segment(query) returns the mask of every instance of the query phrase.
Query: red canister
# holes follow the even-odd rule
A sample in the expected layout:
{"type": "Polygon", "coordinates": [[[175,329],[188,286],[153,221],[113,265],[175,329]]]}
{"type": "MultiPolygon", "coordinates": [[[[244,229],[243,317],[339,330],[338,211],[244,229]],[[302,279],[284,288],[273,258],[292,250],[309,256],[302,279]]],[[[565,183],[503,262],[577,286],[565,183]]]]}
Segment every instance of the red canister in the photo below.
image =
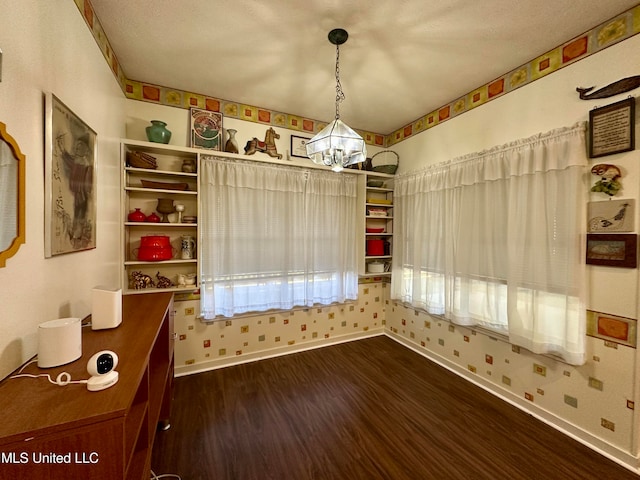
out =
{"type": "Polygon", "coordinates": [[[152,236],[143,236],[140,240],[140,248],[134,250],[134,255],[136,255],[138,260],[143,261],[158,261],[169,260],[173,258],[173,249],[171,245],[169,236],[154,235],[152,236]]]}
{"type": "Polygon", "coordinates": [[[384,255],[384,240],[379,239],[366,240],[366,251],[368,256],[380,256],[384,255]]]}

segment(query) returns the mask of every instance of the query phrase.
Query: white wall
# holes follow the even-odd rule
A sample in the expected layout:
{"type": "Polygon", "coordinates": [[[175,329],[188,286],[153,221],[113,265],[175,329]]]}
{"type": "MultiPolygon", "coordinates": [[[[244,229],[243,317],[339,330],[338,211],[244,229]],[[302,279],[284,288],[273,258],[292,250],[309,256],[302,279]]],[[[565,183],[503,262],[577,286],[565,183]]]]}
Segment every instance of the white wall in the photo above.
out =
{"type": "Polygon", "coordinates": [[[0,0],[0,48],[3,52],[2,79],[0,83],[0,121],[6,124],[8,133],[14,137],[26,159],[26,242],[0,272],[0,379],[36,353],[37,324],[64,316],[84,316],[90,313],[91,288],[97,285],[118,285],[120,189],[119,156],[119,140],[124,134],[124,96],[74,2],[70,0],[0,0]],[[51,91],[98,133],[97,206],[97,248],[90,251],[63,255],[48,259],[44,258],[44,124],[43,91],[51,91]]]}

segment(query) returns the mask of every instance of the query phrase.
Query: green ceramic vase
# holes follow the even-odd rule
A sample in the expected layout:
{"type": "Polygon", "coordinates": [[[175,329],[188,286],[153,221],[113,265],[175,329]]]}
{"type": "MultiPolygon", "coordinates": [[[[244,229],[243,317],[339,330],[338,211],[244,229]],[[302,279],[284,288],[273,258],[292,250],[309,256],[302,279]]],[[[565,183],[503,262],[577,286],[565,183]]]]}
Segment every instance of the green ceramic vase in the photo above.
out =
{"type": "Polygon", "coordinates": [[[167,144],[169,143],[171,136],[171,132],[166,127],[167,124],[165,122],[158,120],[151,120],[151,125],[146,128],[147,139],[151,142],[167,144]]]}

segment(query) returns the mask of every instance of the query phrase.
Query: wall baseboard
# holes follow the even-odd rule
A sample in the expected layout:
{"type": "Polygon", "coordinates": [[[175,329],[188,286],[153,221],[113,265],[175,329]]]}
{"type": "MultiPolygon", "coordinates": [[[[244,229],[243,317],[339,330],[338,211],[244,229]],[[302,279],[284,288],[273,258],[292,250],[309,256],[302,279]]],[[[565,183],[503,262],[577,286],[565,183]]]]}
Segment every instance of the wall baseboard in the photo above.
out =
{"type": "Polygon", "coordinates": [[[457,375],[532,416],[579,442],[600,454],[635,473],[640,475],[640,458],[635,456],[616,447],[562,419],[504,390],[497,389],[495,385],[442,357],[432,352],[421,349],[404,338],[389,331],[384,331],[386,336],[457,375]]]}
{"type": "Polygon", "coordinates": [[[384,335],[384,329],[382,327],[378,329],[354,333],[297,344],[284,346],[252,353],[245,354],[240,356],[207,361],[189,365],[184,365],[176,366],[174,376],[179,377],[213,370],[276,357],[339,344],[377,336],[384,335]]]}

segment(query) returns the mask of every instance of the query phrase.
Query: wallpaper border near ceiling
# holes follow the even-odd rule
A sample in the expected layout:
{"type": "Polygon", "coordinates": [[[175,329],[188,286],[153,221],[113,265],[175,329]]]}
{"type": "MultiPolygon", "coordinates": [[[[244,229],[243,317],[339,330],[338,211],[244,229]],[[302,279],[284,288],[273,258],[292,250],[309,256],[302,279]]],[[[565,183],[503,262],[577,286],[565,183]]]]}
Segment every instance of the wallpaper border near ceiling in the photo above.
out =
{"type": "MultiPolygon", "coordinates": [[[[384,134],[357,130],[367,144],[388,147],[502,96],[588,56],[640,33],[640,5],[637,5],[590,30],[543,54],[525,64],[447,104],[388,134],[384,134]]],[[[74,0],[88,27],[127,98],[186,109],[193,107],[219,112],[228,117],[314,134],[326,126],[325,122],[223,99],[130,79],[126,77],[89,0],[74,0]]]]}

